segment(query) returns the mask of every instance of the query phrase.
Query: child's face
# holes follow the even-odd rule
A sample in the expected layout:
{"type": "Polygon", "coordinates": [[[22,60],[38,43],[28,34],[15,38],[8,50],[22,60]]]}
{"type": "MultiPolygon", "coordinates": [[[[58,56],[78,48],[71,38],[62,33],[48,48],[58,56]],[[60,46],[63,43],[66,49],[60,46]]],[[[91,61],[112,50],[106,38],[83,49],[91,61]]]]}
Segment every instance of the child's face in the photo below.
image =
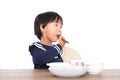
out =
{"type": "Polygon", "coordinates": [[[47,39],[51,42],[54,42],[58,40],[62,33],[61,29],[62,27],[62,25],[60,21],[56,22],[49,23],[46,25],[44,33],[46,35],[42,35],[47,38],[45,39],[47,39]]]}

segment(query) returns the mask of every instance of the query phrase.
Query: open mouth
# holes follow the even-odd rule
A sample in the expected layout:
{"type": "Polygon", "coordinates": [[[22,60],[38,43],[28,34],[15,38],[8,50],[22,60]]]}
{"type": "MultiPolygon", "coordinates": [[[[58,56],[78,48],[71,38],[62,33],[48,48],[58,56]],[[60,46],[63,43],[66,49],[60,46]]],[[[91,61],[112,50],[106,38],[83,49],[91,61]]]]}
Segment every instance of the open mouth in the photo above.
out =
{"type": "Polygon", "coordinates": [[[57,36],[58,40],[59,39],[61,35],[59,33],[57,36]]]}

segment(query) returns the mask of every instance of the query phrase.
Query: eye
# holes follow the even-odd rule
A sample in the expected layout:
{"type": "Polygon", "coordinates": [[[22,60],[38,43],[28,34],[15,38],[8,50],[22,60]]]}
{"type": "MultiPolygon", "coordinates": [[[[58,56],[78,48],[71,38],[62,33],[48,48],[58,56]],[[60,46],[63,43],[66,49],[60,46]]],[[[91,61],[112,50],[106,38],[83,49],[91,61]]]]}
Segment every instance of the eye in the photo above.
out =
{"type": "Polygon", "coordinates": [[[56,24],[55,22],[55,26],[58,26],[57,22],[56,24]]]}
{"type": "Polygon", "coordinates": [[[63,28],[61,27],[63,26],[58,23],[54,23],[55,27],[56,27],[63,28]]]}

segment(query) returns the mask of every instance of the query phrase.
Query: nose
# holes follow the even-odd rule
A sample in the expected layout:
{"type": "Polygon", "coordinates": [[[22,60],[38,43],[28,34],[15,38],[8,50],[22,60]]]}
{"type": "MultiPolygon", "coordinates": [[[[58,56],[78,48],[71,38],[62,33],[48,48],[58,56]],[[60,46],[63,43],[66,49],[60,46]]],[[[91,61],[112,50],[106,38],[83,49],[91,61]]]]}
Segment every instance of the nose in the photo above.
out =
{"type": "Polygon", "coordinates": [[[61,32],[62,32],[61,27],[59,27],[58,31],[61,32]]]}

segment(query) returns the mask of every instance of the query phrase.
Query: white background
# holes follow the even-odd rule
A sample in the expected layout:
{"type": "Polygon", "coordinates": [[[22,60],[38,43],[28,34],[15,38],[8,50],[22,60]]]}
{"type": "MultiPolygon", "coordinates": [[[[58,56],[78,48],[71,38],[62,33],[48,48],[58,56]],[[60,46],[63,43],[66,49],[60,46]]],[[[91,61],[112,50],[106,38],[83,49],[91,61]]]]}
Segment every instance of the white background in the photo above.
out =
{"type": "Polygon", "coordinates": [[[113,68],[119,68],[120,70],[120,62],[119,64],[120,58],[119,59],[120,49],[120,1],[118,0],[1,0],[0,3],[0,68],[3,69],[26,69],[33,68],[33,65],[31,56],[28,50],[28,46],[33,42],[38,40],[34,34],[33,25],[34,27],[34,19],[36,15],[42,12],[49,11],[54,11],[58,13],[62,16],[64,21],[63,30],[63,34],[70,43],[66,45],[74,48],[78,51],[81,56],[83,60],[100,60],[104,62],[104,68],[108,68],[106,69],[113,68]]]}

